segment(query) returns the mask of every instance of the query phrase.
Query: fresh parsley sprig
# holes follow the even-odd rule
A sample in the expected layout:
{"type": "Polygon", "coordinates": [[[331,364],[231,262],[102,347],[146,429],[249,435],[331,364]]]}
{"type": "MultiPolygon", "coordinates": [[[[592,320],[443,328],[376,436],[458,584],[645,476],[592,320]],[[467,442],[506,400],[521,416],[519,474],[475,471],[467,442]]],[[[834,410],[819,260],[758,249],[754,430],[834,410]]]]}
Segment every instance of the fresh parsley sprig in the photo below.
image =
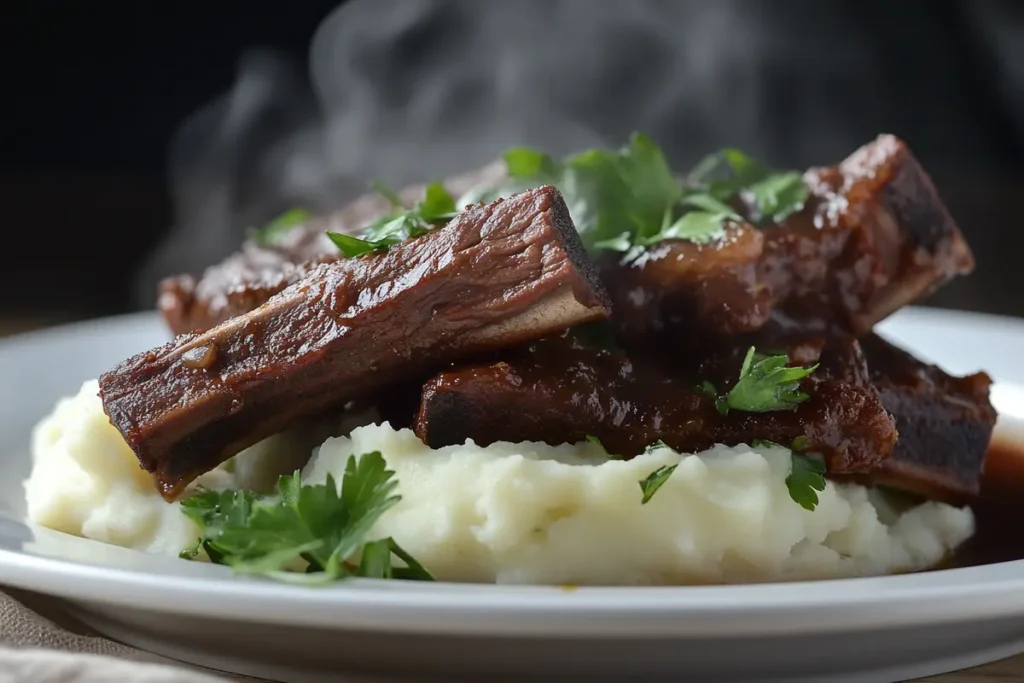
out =
{"type": "Polygon", "coordinates": [[[410,209],[404,206],[399,195],[394,191],[378,183],[373,183],[374,188],[391,202],[393,210],[372,222],[364,231],[361,237],[328,231],[328,236],[345,257],[351,258],[374,252],[384,252],[391,246],[412,238],[420,237],[458,215],[455,199],[440,183],[433,183],[427,186],[424,199],[410,209]]]}
{"type": "Polygon", "coordinates": [[[689,174],[688,181],[692,186],[699,188],[721,201],[726,201],[738,195],[756,208],[758,215],[751,217],[757,223],[778,223],[802,209],[809,197],[809,193],[800,173],[789,171],[777,171],[769,168],[735,148],[726,148],[701,160],[689,174]]]}
{"type": "Polygon", "coordinates": [[[583,242],[591,250],[600,244],[618,238],[623,233],[640,238],[652,237],[672,223],[671,210],[682,196],[683,189],[670,168],[660,148],[647,136],[641,133],[634,133],[626,146],[618,150],[591,149],[559,160],[535,149],[512,148],[503,155],[510,182],[494,191],[498,197],[528,188],[549,184],[558,188],[565,200],[583,242]]]}
{"type": "Polygon", "coordinates": [[[299,207],[294,207],[278,216],[261,228],[249,230],[249,237],[252,241],[261,246],[273,246],[279,238],[310,219],[314,216],[309,210],[299,207]]]}
{"type": "Polygon", "coordinates": [[[725,416],[731,410],[750,412],[765,412],[788,409],[808,399],[808,395],[799,390],[800,382],[816,370],[817,364],[807,368],[787,366],[788,356],[784,354],[768,356],[757,354],[755,347],[750,347],[741,366],[738,382],[724,395],[719,396],[713,384],[706,381],[697,386],[699,391],[715,398],[716,409],[725,416]]]}
{"type": "MultiPolygon", "coordinates": [[[[791,470],[785,481],[789,493],[792,500],[808,511],[814,511],[819,503],[818,492],[824,491],[826,487],[825,475],[826,471],[824,462],[813,454],[803,452],[808,446],[808,439],[802,435],[795,438],[789,450],[792,458],[791,470]]],[[[786,448],[785,446],[766,440],[753,440],[753,447],[767,447],[786,448]]]]}
{"type": "Polygon", "coordinates": [[[260,496],[248,491],[219,491],[201,490],[181,502],[182,511],[200,527],[202,534],[195,544],[181,553],[182,557],[194,558],[202,547],[213,562],[228,565],[238,573],[262,576],[292,583],[323,584],[349,576],[434,580],[429,572],[390,538],[365,542],[366,535],[381,516],[401,499],[394,492],[397,484],[379,451],[348,459],[340,490],[331,475],[323,485],[303,485],[299,471],[280,478],[274,495],[260,496]],[[348,563],[361,549],[362,553],[358,566],[348,563]],[[397,557],[404,565],[393,566],[392,556],[397,557]]]}
{"type": "Polygon", "coordinates": [[[642,493],[641,504],[647,504],[655,494],[670,477],[678,465],[672,465],[670,466],[663,466],[654,471],[643,480],[639,482],[642,493]]]}
{"type": "MultiPolygon", "coordinates": [[[[807,447],[807,437],[799,436],[794,441],[790,451],[792,460],[791,469],[785,480],[790,497],[796,504],[809,511],[814,511],[818,505],[819,499],[817,494],[826,488],[825,471],[825,464],[813,454],[800,452],[807,447]]],[[[646,504],[668,480],[676,469],[677,465],[659,467],[639,483],[642,494],[641,504],[646,504]]],[[[771,447],[786,448],[776,443],[756,438],[751,445],[756,448],[771,447]]],[[[666,445],[660,441],[648,448],[647,452],[666,445]]]]}
{"type": "Polygon", "coordinates": [[[504,160],[511,181],[499,187],[471,193],[462,199],[466,202],[488,200],[547,183],[556,186],[564,197],[585,245],[590,249],[634,252],[666,240],[678,239],[705,245],[723,237],[726,222],[742,220],[731,202],[739,198],[756,210],[755,222],[780,221],[802,208],[809,194],[799,173],[773,171],[736,149],[727,149],[704,158],[682,184],[678,181],[661,150],[646,134],[634,133],[626,147],[616,151],[593,149],[558,160],[536,149],[514,148],[505,153],[504,160]]]}

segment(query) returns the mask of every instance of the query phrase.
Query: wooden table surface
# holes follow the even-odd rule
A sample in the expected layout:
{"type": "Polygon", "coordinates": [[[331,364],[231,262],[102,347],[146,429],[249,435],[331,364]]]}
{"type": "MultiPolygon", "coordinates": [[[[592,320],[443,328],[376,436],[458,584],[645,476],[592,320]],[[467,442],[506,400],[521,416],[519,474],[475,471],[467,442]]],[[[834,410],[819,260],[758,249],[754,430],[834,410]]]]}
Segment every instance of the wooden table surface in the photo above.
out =
{"type": "MultiPolygon", "coordinates": [[[[923,679],[919,679],[920,683],[1007,683],[1024,682],[1024,655],[992,664],[958,672],[923,679]]],[[[0,320],[0,337],[7,336],[47,326],[59,322],[53,318],[41,318],[37,319],[0,320]]]]}

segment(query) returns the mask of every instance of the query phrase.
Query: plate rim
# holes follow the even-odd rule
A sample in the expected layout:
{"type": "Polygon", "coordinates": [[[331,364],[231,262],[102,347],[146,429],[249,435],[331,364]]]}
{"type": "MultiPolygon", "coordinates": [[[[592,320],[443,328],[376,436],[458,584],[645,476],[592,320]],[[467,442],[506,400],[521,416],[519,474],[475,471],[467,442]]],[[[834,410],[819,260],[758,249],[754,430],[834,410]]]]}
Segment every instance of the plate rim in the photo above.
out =
{"type": "MultiPolygon", "coordinates": [[[[745,585],[642,587],[585,587],[573,588],[449,583],[423,584],[355,579],[323,588],[298,587],[264,580],[230,576],[225,567],[210,567],[209,576],[188,576],[114,568],[0,547],[0,582],[84,603],[97,602],[133,609],[196,617],[238,619],[270,624],[364,630],[461,634],[555,637],[560,636],[651,637],[786,634],[809,630],[846,631],[853,629],[902,628],[916,625],[991,619],[1024,614],[1024,560],[904,575],[745,585]]],[[[115,332],[120,328],[160,323],[157,312],[144,311],[65,324],[1,339],[0,352],[46,340],[115,332]]],[[[938,308],[908,307],[897,314],[908,324],[970,324],[1024,337],[1024,320],[991,314],[938,308]]],[[[36,526],[0,515],[31,530],[36,526]]],[[[167,556],[167,562],[185,562],[167,556]]]]}

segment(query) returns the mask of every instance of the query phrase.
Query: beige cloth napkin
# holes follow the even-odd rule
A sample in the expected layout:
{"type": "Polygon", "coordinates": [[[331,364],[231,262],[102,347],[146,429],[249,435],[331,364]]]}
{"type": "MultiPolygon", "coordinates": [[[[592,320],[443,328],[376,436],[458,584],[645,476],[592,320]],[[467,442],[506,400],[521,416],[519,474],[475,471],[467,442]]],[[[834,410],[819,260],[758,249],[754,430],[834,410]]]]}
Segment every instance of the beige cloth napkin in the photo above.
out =
{"type": "Polygon", "coordinates": [[[0,592],[0,683],[111,683],[117,681],[129,681],[141,683],[216,683],[226,681],[256,681],[254,679],[207,671],[135,649],[100,636],[62,611],[58,601],[41,596],[12,591],[0,592]]]}

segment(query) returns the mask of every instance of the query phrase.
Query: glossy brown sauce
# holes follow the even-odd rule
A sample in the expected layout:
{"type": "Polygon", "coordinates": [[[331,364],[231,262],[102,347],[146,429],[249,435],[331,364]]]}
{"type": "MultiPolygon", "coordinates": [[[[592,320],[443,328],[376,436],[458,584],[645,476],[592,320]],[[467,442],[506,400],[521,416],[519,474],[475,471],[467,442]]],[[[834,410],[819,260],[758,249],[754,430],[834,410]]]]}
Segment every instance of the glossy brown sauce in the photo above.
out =
{"type": "Polygon", "coordinates": [[[1024,559],[1024,441],[1004,437],[995,437],[989,449],[982,478],[981,495],[971,506],[976,516],[977,527],[975,535],[964,544],[942,568],[966,567],[1024,559]]]}

